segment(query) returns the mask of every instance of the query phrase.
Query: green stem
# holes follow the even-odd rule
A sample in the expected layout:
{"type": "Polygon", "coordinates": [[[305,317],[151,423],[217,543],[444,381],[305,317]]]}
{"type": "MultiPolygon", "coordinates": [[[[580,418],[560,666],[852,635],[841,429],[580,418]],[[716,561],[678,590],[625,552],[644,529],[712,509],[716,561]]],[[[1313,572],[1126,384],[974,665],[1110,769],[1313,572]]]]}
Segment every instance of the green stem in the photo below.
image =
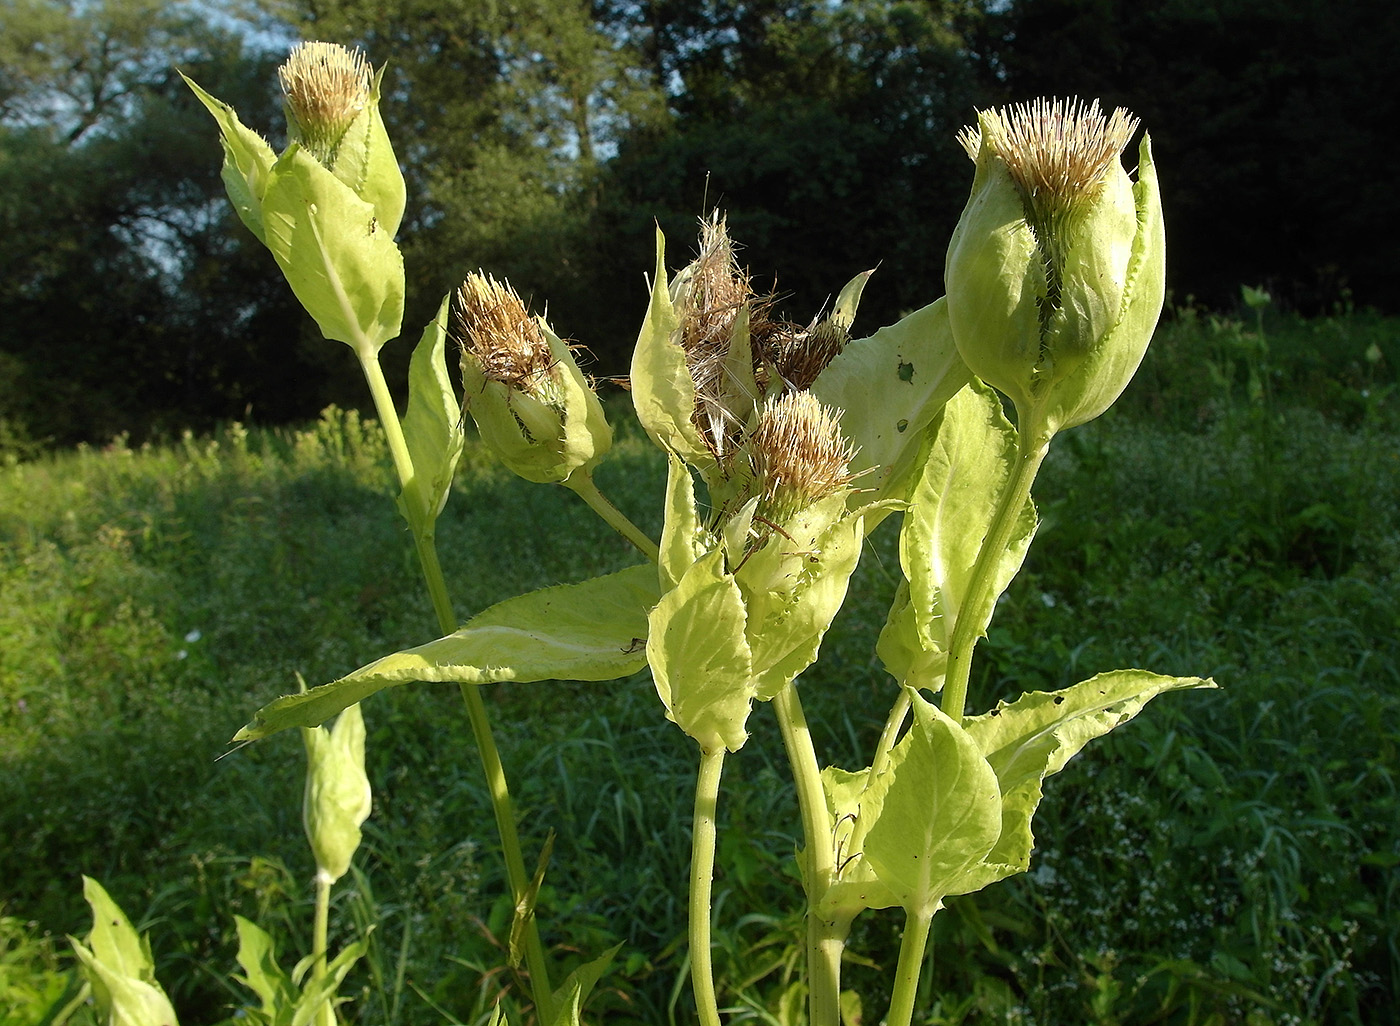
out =
{"type": "Polygon", "coordinates": [[[919,978],[933,913],[920,911],[916,913],[906,912],[906,924],[901,942],[890,1009],[885,1021],[886,1026],[910,1026],[919,978]]]}
{"type": "Polygon", "coordinates": [[[577,471],[563,483],[577,494],[610,526],[639,550],[653,563],[659,561],[659,546],[609,501],[597,487],[591,475],[583,471],[577,471]]]}
{"type": "MultiPolygon", "coordinates": [[[[525,866],[508,785],[485,705],[478,688],[472,684],[459,686],[467,710],[492,805],[513,899],[518,909],[529,891],[531,880],[525,866]]],[[[361,355],[361,362],[402,488],[406,491],[419,486],[399,418],[376,354],[361,355]]],[[[432,525],[413,531],[415,547],[441,632],[446,636],[458,628],[436,550],[432,525]]],[[[548,964],[532,909],[525,925],[525,954],[533,999],[542,1021],[551,1022],[555,1012],[548,964]]]]}
{"type": "Polygon", "coordinates": [[[725,749],[721,746],[713,750],[702,749],[695,795],[689,897],[689,939],[692,985],[701,1026],[721,1026],[713,977],[711,944],[712,886],[716,845],[715,814],[725,749]]]}
{"type": "MultiPolygon", "coordinates": [[[[316,890],[316,900],[313,925],[313,955],[312,982],[319,982],[327,975],[328,918],[331,886],[333,882],[330,877],[319,868],[315,878],[316,890]]],[[[334,1003],[327,999],[315,1012],[315,1026],[335,1026],[334,1003]]]]}
{"type": "Polygon", "coordinates": [[[820,778],[820,770],[803,709],[794,684],[790,683],[774,698],[773,702],[794,779],[803,829],[805,870],[803,877],[808,899],[808,973],[810,1009],[809,1016],[810,1026],[840,1026],[840,978],[842,953],[851,922],[848,918],[826,919],[817,913],[835,877],[835,868],[832,827],[820,778]]]}
{"type": "Polygon", "coordinates": [[[945,684],[941,699],[941,710],[956,722],[961,723],[965,707],[972,654],[983,628],[990,616],[996,573],[1029,495],[1034,478],[1048,450],[1049,435],[1038,431],[1028,446],[1026,434],[1018,433],[1018,451],[1012,473],[1002,493],[990,527],[976,558],[964,600],[950,639],[945,684]]]}
{"type": "Polygon", "coordinates": [[[898,697],[890,712],[877,744],[871,765],[870,779],[874,780],[882,774],[887,766],[890,754],[909,711],[912,701],[908,688],[901,687],[898,697]]]}
{"type": "Polygon", "coordinates": [[[359,352],[360,361],[375,407],[378,418],[385,433],[394,465],[402,487],[406,489],[417,486],[411,457],[398,415],[376,352],[370,353],[359,352]]]}

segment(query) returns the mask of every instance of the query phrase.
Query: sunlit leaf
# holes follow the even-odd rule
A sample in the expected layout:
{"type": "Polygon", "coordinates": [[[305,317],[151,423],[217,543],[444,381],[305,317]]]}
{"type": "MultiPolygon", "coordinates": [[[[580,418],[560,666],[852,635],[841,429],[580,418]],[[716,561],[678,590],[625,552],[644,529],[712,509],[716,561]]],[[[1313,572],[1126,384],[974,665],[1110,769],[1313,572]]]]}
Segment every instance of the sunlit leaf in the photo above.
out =
{"type": "Polygon", "coordinates": [[[618,679],[644,667],[648,611],[659,598],[656,567],[649,563],[580,583],[546,588],[504,601],[478,614],[452,635],[382,658],[337,681],[269,703],[233,738],[235,742],[261,738],[293,726],[314,726],[384,688],[417,681],[480,684],[501,681],[531,682],[553,679],[591,681],[618,679]]]}
{"type": "Polygon", "coordinates": [[[916,693],[912,696],[913,724],[892,751],[888,770],[872,781],[865,795],[882,798],[882,808],[865,836],[864,853],[879,880],[889,888],[908,912],[931,914],[970,867],[982,861],[995,844],[1001,829],[1001,799],[995,774],[968,732],[916,693]]]}
{"type": "Polygon", "coordinates": [[[1165,677],[1138,670],[1121,670],[1099,675],[1062,691],[1029,693],[1010,703],[1002,702],[988,713],[967,718],[963,725],[996,774],[1002,800],[1003,820],[998,841],[982,863],[971,868],[950,894],[970,893],[1004,877],[1027,870],[1034,842],[1030,821],[1041,799],[1043,779],[1058,772],[1084,745],[1132,719],[1151,698],[1171,690],[1217,687],[1213,681],[1194,677],[1165,677]]]}
{"type": "Polygon", "coordinates": [[[745,726],[754,696],[750,650],[744,634],[745,609],[737,583],[723,569],[723,550],[719,548],[692,564],[675,588],[664,596],[651,614],[646,652],[657,690],[670,718],[705,749],[713,750],[721,746],[736,752],[748,737],[745,726]]]}

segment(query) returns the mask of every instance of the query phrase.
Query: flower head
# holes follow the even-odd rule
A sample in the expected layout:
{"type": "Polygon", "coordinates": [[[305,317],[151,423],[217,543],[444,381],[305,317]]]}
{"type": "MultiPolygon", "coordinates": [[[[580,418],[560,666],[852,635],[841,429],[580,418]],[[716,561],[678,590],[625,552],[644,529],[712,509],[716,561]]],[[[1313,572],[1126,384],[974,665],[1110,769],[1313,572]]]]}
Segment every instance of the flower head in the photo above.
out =
{"type": "Polygon", "coordinates": [[[539,324],[511,286],[478,272],[468,276],[455,294],[453,309],[459,339],[465,351],[479,362],[484,377],[538,398],[545,398],[551,390],[551,371],[556,362],[539,324]]]}
{"type": "Polygon", "coordinates": [[[1095,195],[1139,125],[1139,120],[1121,107],[1105,118],[1096,99],[1086,106],[1082,100],[1040,99],[982,113],[978,128],[964,127],[957,139],[972,160],[977,161],[984,140],[1003,162],[1028,203],[1042,218],[1073,209],[1076,204],[1095,195]]]}
{"type": "Polygon", "coordinates": [[[768,397],[748,442],[755,484],[760,491],[759,509],[768,519],[781,523],[814,503],[835,493],[850,483],[849,464],[854,455],[853,448],[840,431],[839,414],[824,406],[808,392],[799,391],[768,397]]]}
{"type": "Polygon", "coordinates": [[[1137,128],[1137,119],[1121,108],[1106,116],[1096,102],[1043,100],[980,113],[978,127],[964,129],[958,139],[977,165],[972,193],[951,241],[945,270],[950,324],[960,354],[972,371],[1005,393],[1042,435],[1097,417],[1121,392],[1142,358],[1164,296],[1164,244],[1155,172],[1146,138],[1140,147],[1138,181],[1134,183],[1121,166],[1120,153],[1137,128]]]}
{"type": "Polygon", "coordinates": [[[337,44],[313,41],[298,44],[278,72],[289,115],[289,124],[299,139],[321,163],[328,166],[332,163],[341,140],[350,126],[370,102],[373,78],[371,68],[362,53],[337,44]]]}
{"type": "Polygon", "coordinates": [[[748,316],[753,295],[747,275],[739,268],[725,219],[717,213],[702,221],[699,257],[688,267],[686,276],[677,279],[681,286],[677,311],[680,316],[679,341],[697,398],[692,420],[712,452],[721,459],[731,453],[754,405],[754,392],[736,380],[731,355],[741,315],[748,316]]]}
{"type": "Polygon", "coordinates": [[[611,432],[596,394],[579,370],[569,346],[552,331],[541,317],[533,316],[510,285],[480,273],[469,275],[455,294],[453,306],[457,340],[461,346],[461,366],[465,406],[489,449],[514,473],[537,483],[567,483],[577,470],[586,476],[611,446],[611,432]]]}

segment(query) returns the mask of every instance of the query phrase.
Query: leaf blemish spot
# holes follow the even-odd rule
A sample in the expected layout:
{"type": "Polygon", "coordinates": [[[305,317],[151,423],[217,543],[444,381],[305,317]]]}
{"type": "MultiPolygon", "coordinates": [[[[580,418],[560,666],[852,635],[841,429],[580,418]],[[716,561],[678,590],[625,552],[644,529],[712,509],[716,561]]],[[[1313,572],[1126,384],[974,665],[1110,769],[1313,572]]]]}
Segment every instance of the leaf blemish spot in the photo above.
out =
{"type": "Polygon", "coordinates": [[[901,360],[898,366],[897,375],[901,381],[908,383],[912,383],[914,372],[914,365],[901,360]]]}

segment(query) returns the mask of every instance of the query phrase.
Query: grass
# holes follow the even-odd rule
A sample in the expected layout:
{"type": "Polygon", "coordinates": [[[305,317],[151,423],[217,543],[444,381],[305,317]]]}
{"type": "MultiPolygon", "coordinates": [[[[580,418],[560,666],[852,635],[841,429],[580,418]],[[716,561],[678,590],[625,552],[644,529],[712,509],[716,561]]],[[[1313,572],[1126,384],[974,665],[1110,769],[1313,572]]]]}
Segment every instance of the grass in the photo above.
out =
{"type": "MultiPolygon", "coordinates": [[[[1031,873],[954,902],[938,919],[917,1021],[925,1023],[1367,1024],[1400,1021],[1400,807],[1394,779],[1400,730],[1400,423],[1393,394],[1400,344],[1396,321],[1355,314],[1315,321],[1215,319],[1186,307],[1161,331],[1135,384],[1115,411],[1061,439],[1036,489],[1044,527],[974,666],[972,708],[1024,689],[1063,686],[1118,665],[1215,676],[1224,690],[1168,696],[1054,778],[1036,822],[1039,848],[1031,873]]],[[[87,930],[78,874],[97,876],[152,939],[160,975],[186,1024],[229,1022],[244,994],[232,981],[235,912],[274,931],[286,958],[308,946],[311,865],[300,830],[301,744],[282,735],[214,763],[226,740],[267,699],[431,636],[433,619],[389,494],[391,477],[375,426],[343,411],[301,431],[226,430],[217,437],[51,454],[0,469],[0,897],[0,1022],[37,1023],[68,986],[72,964],[59,937],[87,930]]],[[[599,1020],[621,1024],[690,1021],[684,974],[684,880],[695,750],[669,722],[644,674],[613,684],[502,685],[487,690],[529,847],[557,833],[540,909],[547,941],[564,967],[620,942],[617,968],[594,1001],[599,1020]]],[[[371,956],[347,987],[353,1022],[411,1024],[479,1021],[511,978],[501,968],[509,910],[466,720],[452,688],[424,685],[385,691],[365,706],[375,806],[353,880],[337,891],[331,934],[345,940],[377,921],[371,956]]],[[[716,970],[734,1021],[778,1022],[801,994],[795,806],[772,718],[760,709],[749,745],[729,763],[721,805],[716,970]]],[[[617,569],[636,559],[570,495],[513,479],[472,448],[438,532],[459,616],[522,590],[617,569]]],[[[872,652],[898,574],[893,524],[877,533],[803,694],[824,760],[851,767],[871,745],[891,689],[872,652]]],[[[653,535],[664,469],[647,443],[626,429],[599,485],[653,535]]],[[[874,1022],[898,939],[899,917],[868,914],[857,923],[848,975],[874,1022]]]]}

